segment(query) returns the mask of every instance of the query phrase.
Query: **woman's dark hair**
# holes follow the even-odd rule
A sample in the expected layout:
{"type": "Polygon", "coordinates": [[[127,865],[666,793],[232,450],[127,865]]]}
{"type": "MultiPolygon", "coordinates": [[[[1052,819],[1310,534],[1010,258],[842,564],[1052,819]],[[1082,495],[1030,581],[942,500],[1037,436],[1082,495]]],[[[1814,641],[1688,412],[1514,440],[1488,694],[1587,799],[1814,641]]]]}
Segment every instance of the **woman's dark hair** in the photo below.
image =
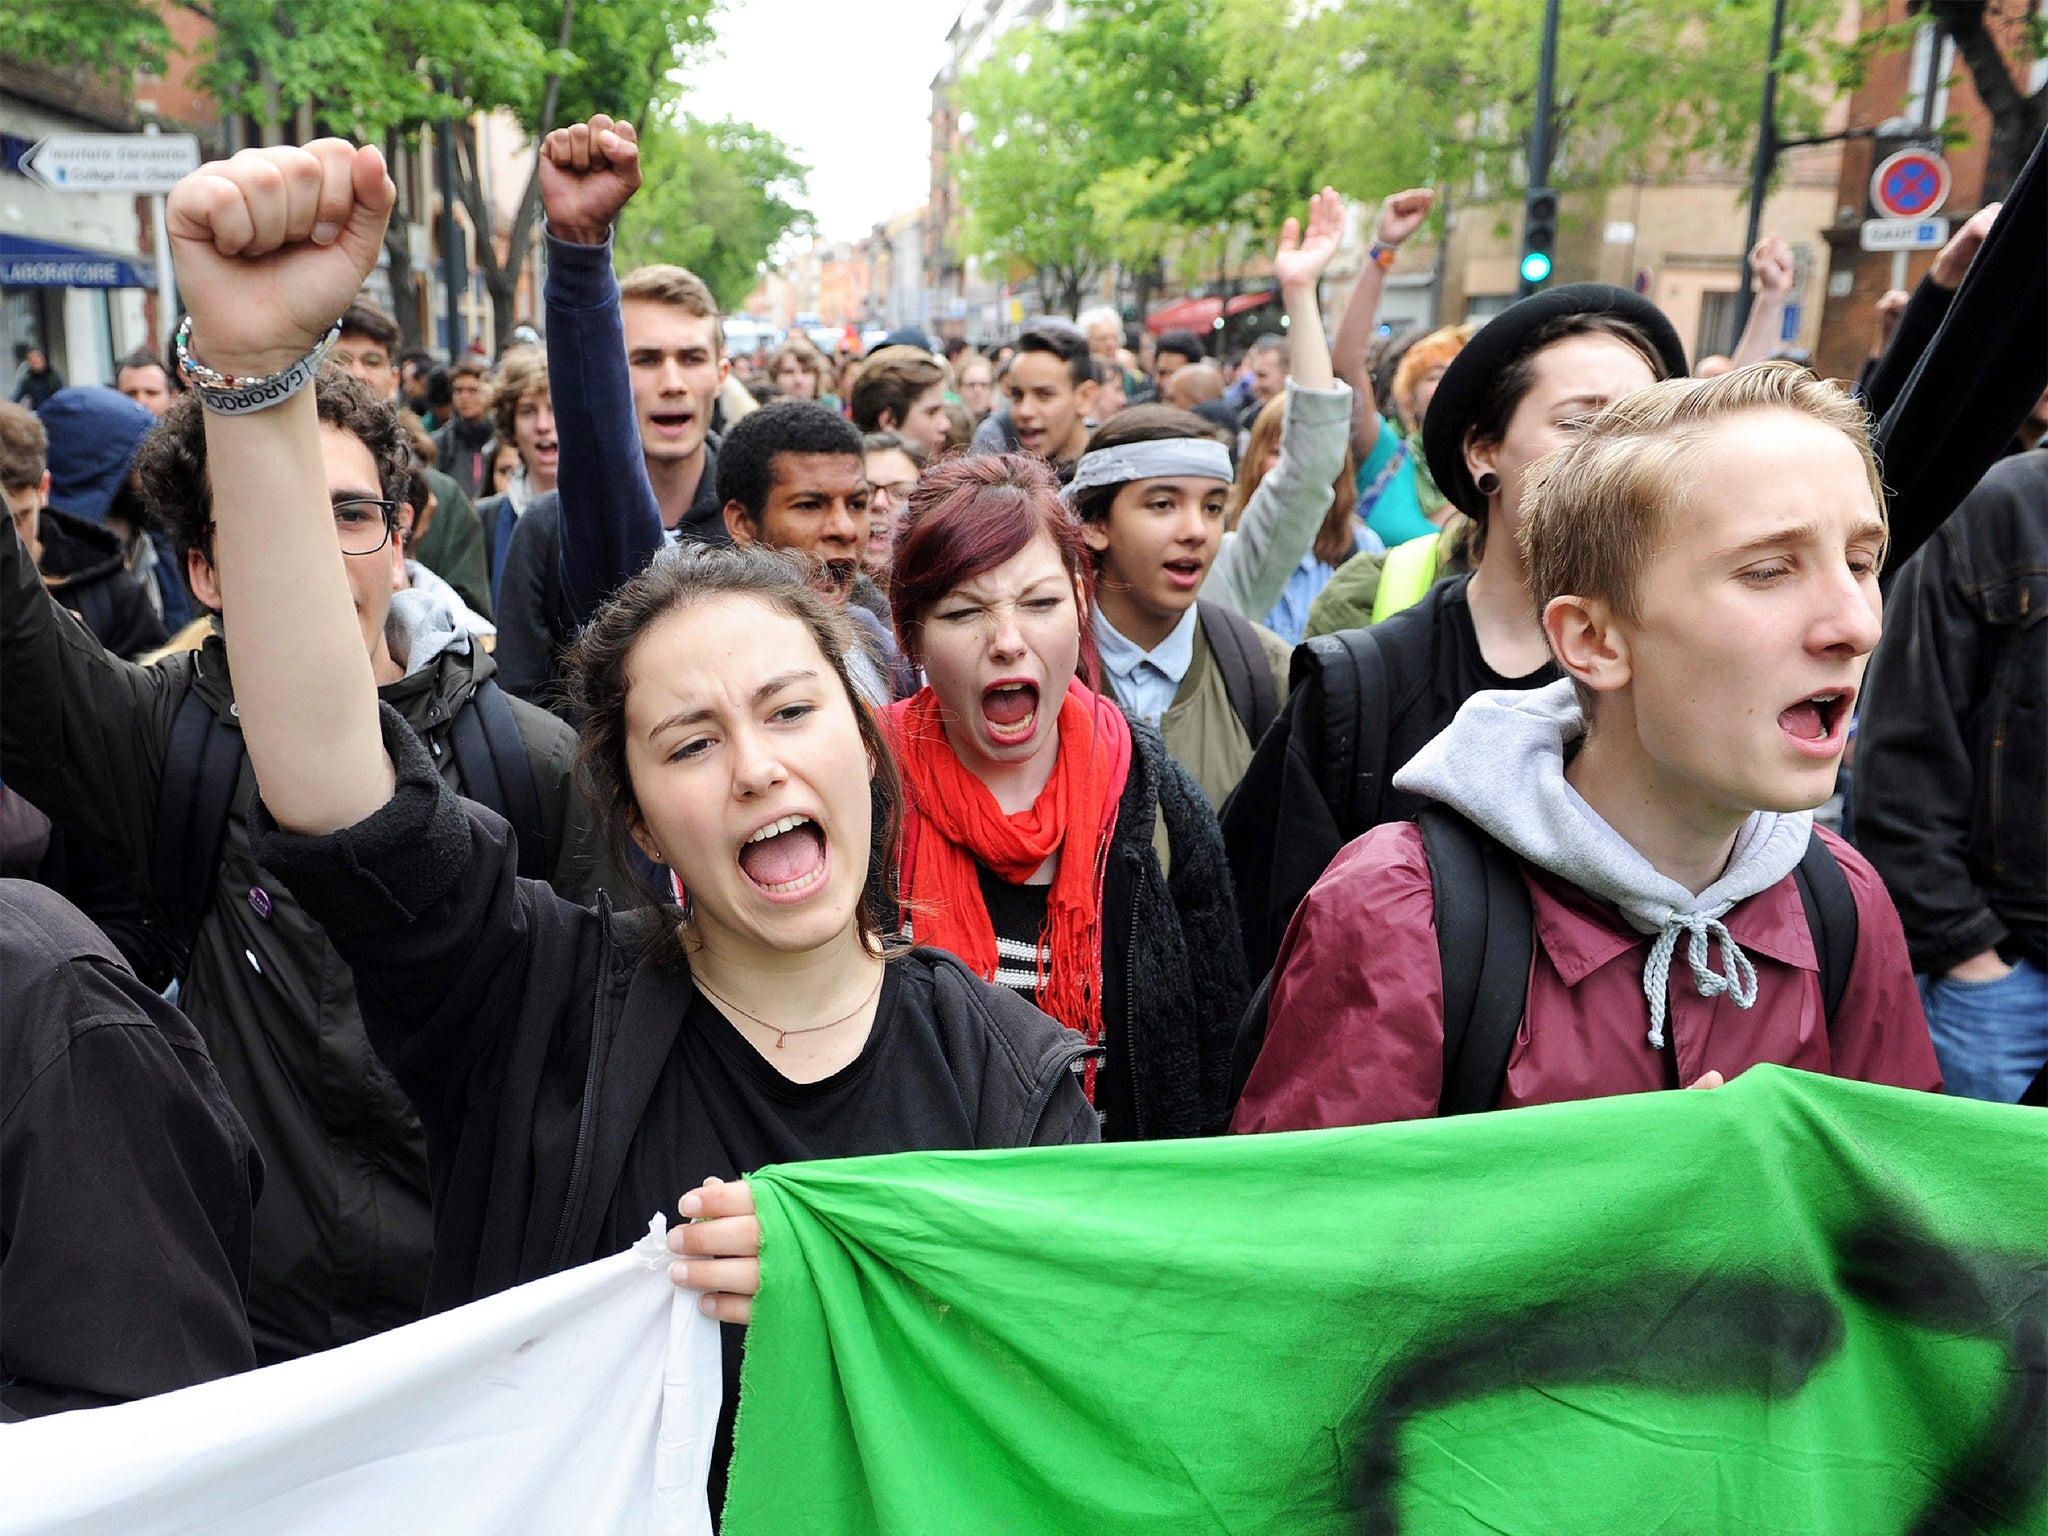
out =
{"type": "MultiPolygon", "coordinates": [[[[1125,408],[1098,427],[1085,444],[1084,453],[1143,442],[1196,438],[1225,443],[1225,434],[1215,425],[1194,413],[1163,404],[1147,403],[1125,408]]],[[[1120,485],[1102,485],[1086,489],[1071,497],[1076,513],[1083,522],[1096,523],[1107,521],[1120,485]]]]}
{"type": "MultiPolygon", "coordinates": [[[[577,749],[580,786],[601,826],[615,870],[632,869],[630,829],[644,818],[631,780],[626,747],[627,667],[638,640],[658,621],[710,601],[744,598],[799,622],[807,629],[848,697],[871,763],[874,818],[865,888],[855,916],[860,935],[870,953],[885,954],[897,920],[896,868],[903,799],[899,776],[881,726],[853,683],[847,657],[856,640],[849,619],[815,592],[808,568],[793,557],[769,549],[692,543],[662,553],[600,608],[570,649],[565,663],[570,685],[585,715],[577,749]]],[[[665,959],[682,957],[680,928],[667,924],[655,947],[665,959]]]]}
{"type": "MultiPolygon", "coordinates": [[[[1495,374],[1477,400],[1462,441],[1500,444],[1517,409],[1533,386],[1536,360],[1544,351],[1560,341],[1577,336],[1609,336],[1639,353],[1656,381],[1669,376],[1657,346],[1639,326],[1625,318],[1605,312],[1584,312],[1557,316],[1532,332],[1524,349],[1495,374]]],[[[1468,548],[1469,558],[1475,569],[1484,552],[1487,534],[1487,518],[1474,518],[1468,548]]]]}
{"type": "Polygon", "coordinates": [[[1007,562],[1043,533],[1052,537],[1067,571],[1081,586],[1081,676],[1092,688],[1099,671],[1091,621],[1094,568],[1077,522],[1045,462],[1035,455],[1014,453],[944,458],[921,475],[897,531],[889,574],[889,595],[898,642],[912,662],[920,661],[923,620],[957,586],[1007,562]]]}
{"type": "MultiPolygon", "coordinates": [[[[170,534],[181,559],[194,548],[211,560],[211,494],[207,474],[203,408],[196,392],[179,395],[143,441],[137,457],[136,470],[149,515],[170,534]]],[[[394,409],[337,366],[321,368],[312,386],[319,421],[361,441],[374,458],[382,496],[393,501],[406,501],[414,457],[412,444],[394,409]]]]}

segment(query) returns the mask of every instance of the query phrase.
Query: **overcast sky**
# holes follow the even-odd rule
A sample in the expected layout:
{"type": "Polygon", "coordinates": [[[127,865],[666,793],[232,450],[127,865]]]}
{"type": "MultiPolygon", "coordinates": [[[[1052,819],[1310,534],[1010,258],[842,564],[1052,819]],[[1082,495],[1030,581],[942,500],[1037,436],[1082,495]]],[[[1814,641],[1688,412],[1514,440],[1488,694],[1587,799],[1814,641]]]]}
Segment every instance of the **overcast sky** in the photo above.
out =
{"type": "Polygon", "coordinates": [[[928,197],[930,81],[947,57],[945,38],[965,0],[729,0],[714,15],[720,55],[689,71],[684,109],[704,119],[732,117],[752,122],[781,138],[810,169],[808,203],[827,239],[862,237],[875,223],[923,204],[928,197]]]}

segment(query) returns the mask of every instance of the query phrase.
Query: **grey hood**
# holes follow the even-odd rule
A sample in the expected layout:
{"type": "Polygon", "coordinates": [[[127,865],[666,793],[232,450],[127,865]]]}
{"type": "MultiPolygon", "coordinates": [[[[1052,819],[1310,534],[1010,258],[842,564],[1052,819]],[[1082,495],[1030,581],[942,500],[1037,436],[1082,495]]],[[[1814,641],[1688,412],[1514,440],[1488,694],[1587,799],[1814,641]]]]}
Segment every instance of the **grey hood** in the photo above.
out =
{"type": "Polygon", "coordinates": [[[1486,690],[1467,699],[1450,725],[1394,776],[1394,787],[1446,804],[1527,862],[1569,881],[1596,898],[1612,903],[1638,931],[1658,935],[1644,967],[1643,983],[1650,1016],[1649,1043],[1663,1048],[1669,966],[1680,936],[1688,939],[1687,959],[1695,986],[1705,998],[1727,993],[1739,1008],[1754,1005],[1755,969],[1720,920],[1735,904],[1772,886],[1795,870],[1811,837],[1812,813],[1754,812],[1740,828],[1723,875],[1697,896],[1659,871],[1600,817],[1563,777],[1567,748],[1584,734],[1585,722],[1569,679],[1534,690],[1486,690]],[[1721,947],[1721,968],[1709,968],[1710,943],[1721,947]]]}
{"type": "Polygon", "coordinates": [[[443,579],[417,562],[407,560],[407,570],[413,586],[392,596],[385,632],[390,651],[409,676],[426,669],[443,651],[468,654],[475,638],[496,633],[491,623],[469,609],[443,579]]]}

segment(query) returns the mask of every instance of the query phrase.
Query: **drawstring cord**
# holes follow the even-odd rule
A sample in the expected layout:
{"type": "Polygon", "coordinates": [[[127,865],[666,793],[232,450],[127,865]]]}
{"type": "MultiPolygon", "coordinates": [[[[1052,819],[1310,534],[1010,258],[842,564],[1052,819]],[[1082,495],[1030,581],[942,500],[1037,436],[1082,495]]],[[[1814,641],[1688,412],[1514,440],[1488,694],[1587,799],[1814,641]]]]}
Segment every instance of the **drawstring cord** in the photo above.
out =
{"type": "Polygon", "coordinates": [[[1664,1046],[1670,964],[1681,932],[1689,936],[1687,958],[1698,993],[1708,999],[1727,993],[1738,1008],[1749,1009],[1756,1000],[1756,969],[1716,915],[1694,913],[1668,918],[1644,966],[1643,985],[1650,1012],[1649,1044],[1660,1051],[1664,1046]],[[1718,972],[1708,966],[1710,941],[1720,944],[1722,967],[1718,972]]]}

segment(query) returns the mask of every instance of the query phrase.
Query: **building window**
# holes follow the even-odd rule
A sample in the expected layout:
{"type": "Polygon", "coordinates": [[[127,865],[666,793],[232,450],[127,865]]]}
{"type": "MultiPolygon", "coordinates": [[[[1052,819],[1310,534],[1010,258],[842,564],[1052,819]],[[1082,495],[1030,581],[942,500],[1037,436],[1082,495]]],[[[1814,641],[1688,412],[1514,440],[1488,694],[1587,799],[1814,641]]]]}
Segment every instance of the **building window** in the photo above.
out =
{"type": "Polygon", "coordinates": [[[1699,326],[1693,355],[1696,359],[1717,355],[1733,355],[1737,337],[1736,322],[1740,293],[1731,291],[1707,291],[1702,293],[1699,326]]]}
{"type": "Polygon", "coordinates": [[[1945,83],[1955,67],[1955,46],[1952,38],[1941,36],[1941,51],[1936,73],[1936,90],[1931,117],[1923,114],[1930,57],[1937,31],[1936,25],[1929,23],[1917,28],[1908,82],[1908,94],[1903,114],[1917,122],[1926,122],[1938,128],[1947,116],[1949,92],[1945,83]]]}

